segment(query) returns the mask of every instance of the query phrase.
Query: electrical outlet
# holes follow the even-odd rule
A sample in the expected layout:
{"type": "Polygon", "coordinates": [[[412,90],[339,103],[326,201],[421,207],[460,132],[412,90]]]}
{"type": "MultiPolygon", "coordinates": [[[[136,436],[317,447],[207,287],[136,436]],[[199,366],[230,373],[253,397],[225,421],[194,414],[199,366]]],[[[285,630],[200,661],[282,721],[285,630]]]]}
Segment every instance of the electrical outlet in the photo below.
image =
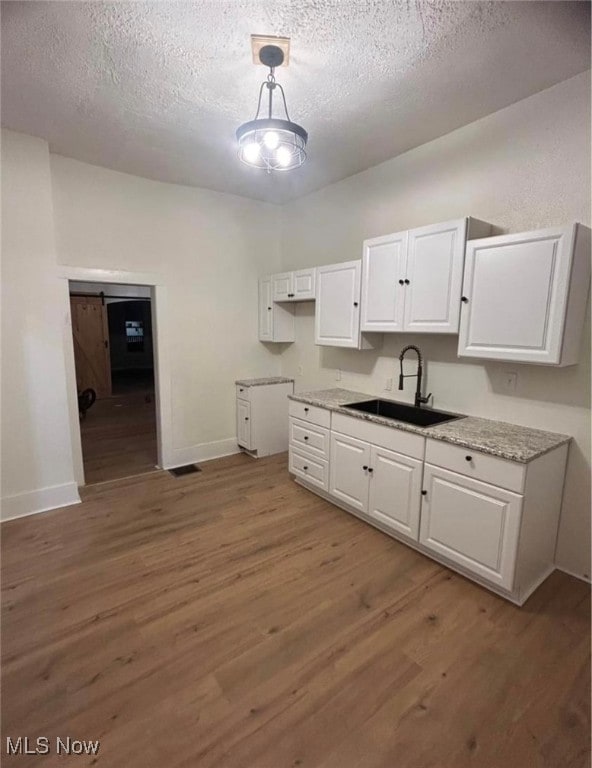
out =
{"type": "Polygon", "coordinates": [[[385,387],[385,391],[392,391],[393,387],[393,379],[391,378],[387,378],[386,380],[385,387]]]}
{"type": "Polygon", "coordinates": [[[339,369],[336,370],[335,379],[337,381],[341,381],[341,370],[339,369]]]}
{"type": "Polygon", "coordinates": [[[301,365],[299,365],[297,369],[297,374],[300,376],[304,375],[303,374],[303,366],[301,365]]]}
{"type": "Polygon", "coordinates": [[[508,392],[515,392],[517,384],[517,373],[509,371],[503,374],[502,382],[504,390],[508,392]]]}

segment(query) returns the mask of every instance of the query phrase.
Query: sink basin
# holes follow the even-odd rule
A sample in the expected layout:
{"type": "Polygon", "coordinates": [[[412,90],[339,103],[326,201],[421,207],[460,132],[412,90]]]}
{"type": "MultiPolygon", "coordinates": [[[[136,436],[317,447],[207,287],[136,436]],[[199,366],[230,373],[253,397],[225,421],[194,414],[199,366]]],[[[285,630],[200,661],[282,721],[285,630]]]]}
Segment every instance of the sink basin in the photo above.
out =
{"type": "Polygon", "coordinates": [[[416,425],[422,427],[427,427],[465,417],[459,415],[436,410],[420,408],[415,406],[388,400],[373,399],[366,401],[344,405],[344,407],[416,425]]]}

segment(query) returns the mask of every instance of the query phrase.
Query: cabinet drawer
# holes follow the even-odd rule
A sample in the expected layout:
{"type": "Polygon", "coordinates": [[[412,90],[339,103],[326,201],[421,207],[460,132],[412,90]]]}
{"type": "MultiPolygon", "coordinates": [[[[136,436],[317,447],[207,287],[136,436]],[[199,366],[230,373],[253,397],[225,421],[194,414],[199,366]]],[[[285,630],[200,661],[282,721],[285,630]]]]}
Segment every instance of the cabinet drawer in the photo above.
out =
{"type": "Polygon", "coordinates": [[[427,439],[425,462],[453,471],[471,478],[492,484],[519,493],[523,493],[526,471],[526,465],[485,454],[475,450],[457,446],[437,440],[427,439]]]}
{"type": "Polygon", "coordinates": [[[328,490],[328,461],[301,451],[294,450],[290,445],[289,456],[289,471],[293,474],[324,490],[328,490]]]}
{"type": "Polygon", "coordinates": [[[251,387],[247,387],[239,385],[236,385],[236,397],[243,400],[250,401],[251,397],[250,396],[251,391],[251,387]]]}
{"type": "Polygon", "coordinates": [[[291,418],[289,427],[290,431],[290,445],[299,450],[304,450],[321,458],[329,459],[329,429],[305,422],[295,418],[291,418]]]}
{"type": "Polygon", "coordinates": [[[423,460],[425,451],[425,437],[392,427],[378,424],[362,419],[338,413],[334,413],[331,427],[333,431],[356,438],[375,445],[418,459],[423,460]]]}
{"type": "Polygon", "coordinates": [[[322,408],[291,400],[289,407],[289,415],[303,420],[326,428],[330,428],[331,416],[330,411],[322,408]]]}

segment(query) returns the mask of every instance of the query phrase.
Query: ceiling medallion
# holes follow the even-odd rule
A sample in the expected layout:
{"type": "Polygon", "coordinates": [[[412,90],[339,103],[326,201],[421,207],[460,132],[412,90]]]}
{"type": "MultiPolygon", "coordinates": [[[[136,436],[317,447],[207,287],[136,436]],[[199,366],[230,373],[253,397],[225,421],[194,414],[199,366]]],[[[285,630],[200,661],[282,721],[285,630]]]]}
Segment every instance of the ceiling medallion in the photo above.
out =
{"type": "Polygon", "coordinates": [[[278,45],[268,44],[259,49],[259,61],[270,69],[267,79],[260,85],[257,111],[254,119],[240,125],[236,132],[239,159],[245,164],[271,172],[275,170],[285,171],[300,167],[306,159],[305,149],[309,135],[303,127],[291,121],[288,112],[283,88],[275,79],[274,70],[284,62],[284,52],[278,45]],[[281,95],[285,118],[273,117],[273,96],[278,90],[281,95]],[[264,90],[267,89],[268,101],[265,116],[260,117],[264,90]]]}

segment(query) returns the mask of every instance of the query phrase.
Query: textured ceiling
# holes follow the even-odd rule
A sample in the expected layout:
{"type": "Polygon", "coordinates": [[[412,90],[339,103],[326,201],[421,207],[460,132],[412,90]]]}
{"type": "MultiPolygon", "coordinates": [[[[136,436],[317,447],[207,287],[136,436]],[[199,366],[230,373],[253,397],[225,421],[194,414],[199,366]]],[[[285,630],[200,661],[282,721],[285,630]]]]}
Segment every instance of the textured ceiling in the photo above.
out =
{"type": "Polygon", "coordinates": [[[53,152],[133,174],[279,202],[294,198],[381,162],[585,70],[590,66],[590,9],[589,2],[463,2],[436,0],[200,0],[193,2],[2,2],[2,125],[47,139],[53,152]],[[291,66],[278,70],[278,80],[284,85],[291,117],[309,130],[309,159],[302,169],[272,176],[238,163],[234,135],[236,126],[254,116],[258,85],[268,71],[251,63],[250,33],[291,36],[291,66]]]}

